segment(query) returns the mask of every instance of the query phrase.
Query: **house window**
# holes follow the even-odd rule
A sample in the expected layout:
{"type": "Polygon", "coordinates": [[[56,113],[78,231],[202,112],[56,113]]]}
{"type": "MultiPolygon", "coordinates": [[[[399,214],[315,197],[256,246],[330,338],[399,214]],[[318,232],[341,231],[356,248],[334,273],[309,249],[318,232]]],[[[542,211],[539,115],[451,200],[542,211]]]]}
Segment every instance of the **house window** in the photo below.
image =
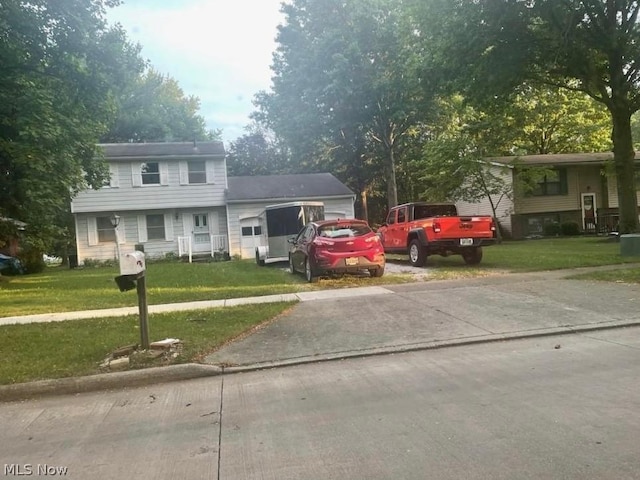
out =
{"type": "Polygon", "coordinates": [[[165,239],[165,234],[164,215],[161,214],[157,215],[146,215],[147,231],[147,238],[150,240],[156,239],[163,240],[165,239]]]}
{"type": "Polygon", "coordinates": [[[188,161],[188,180],[189,184],[205,184],[207,180],[206,177],[206,161],[188,161]]]}
{"type": "Polygon", "coordinates": [[[141,172],[142,180],[143,185],[160,185],[160,171],[158,162],[148,162],[142,164],[141,172]]]}
{"type": "Polygon", "coordinates": [[[261,235],[261,226],[257,226],[251,227],[252,226],[248,226],[246,227],[242,227],[242,236],[257,236],[261,235]]]}
{"type": "Polygon", "coordinates": [[[566,169],[555,169],[546,174],[537,184],[532,193],[532,195],[537,196],[566,195],[568,191],[567,184],[567,176],[566,169]]]}
{"type": "Polygon", "coordinates": [[[112,242],[116,242],[115,230],[111,223],[110,217],[97,217],[96,220],[97,231],[98,237],[98,241],[102,243],[112,242]]]}

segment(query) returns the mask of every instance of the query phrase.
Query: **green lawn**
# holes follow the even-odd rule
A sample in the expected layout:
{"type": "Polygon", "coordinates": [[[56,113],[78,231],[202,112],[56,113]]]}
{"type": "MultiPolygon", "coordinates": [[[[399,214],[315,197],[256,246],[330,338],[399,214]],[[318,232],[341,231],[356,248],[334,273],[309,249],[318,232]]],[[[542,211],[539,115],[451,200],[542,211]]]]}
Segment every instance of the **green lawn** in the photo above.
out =
{"type": "MultiPolygon", "coordinates": [[[[301,275],[290,275],[283,263],[259,267],[251,260],[238,261],[195,264],[175,262],[150,262],[147,267],[148,304],[155,304],[243,297],[296,292],[314,289],[337,288],[414,281],[409,275],[386,275],[380,278],[357,277],[349,276],[337,279],[323,279],[313,285],[307,284],[301,275]]],[[[62,267],[51,267],[41,274],[0,278],[0,294],[1,316],[10,316],[138,305],[135,291],[120,293],[113,279],[119,273],[115,267],[87,268],[70,270],[62,267]]],[[[459,256],[444,257],[436,256],[429,257],[425,269],[428,279],[437,279],[489,275],[509,271],[533,271],[634,262],[640,261],[639,257],[620,257],[619,244],[595,237],[576,237],[509,242],[485,248],[483,261],[479,266],[467,267],[459,256]]],[[[408,265],[407,256],[390,256],[390,261],[408,265]]]]}
{"type": "MultiPolygon", "coordinates": [[[[99,372],[99,363],[116,348],[139,342],[138,317],[122,317],[22,325],[0,326],[1,343],[0,385],[33,380],[85,375],[99,372]]],[[[201,264],[149,262],[147,273],[148,299],[150,304],[230,298],[302,291],[313,289],[336,288],[414,281],[411,275],[388,275],[378,278],[348,276],[336,279],[323,279],[312,285],[306,283],[301,275],[290,275],[283,264],[259,267],[251,260],[201,264]]],[[[72,270],[54,266],[41,274],[0,278],[0,316],[7,316],[137,305],[136,291],[120,293],[113,279],[118,273],[116,268],[88,268],[72,270]]],[[[518,272],[640,262],[640,258],[619,256],[619,244],[599,238],[555,238],[505,243],[484,249],[484,261],[477,267],[467,267],[460,257],[429,257],[425,271],[427,280],[488,275],[511,271],[518,272]]],[[[226,342],[262,323],[270,321],[292,304],[279,303],[150,315],[150,337],[152,341],[170,337],[182,339],[185,349],[174,362],[196,361],[226,342]]],[[[640,283],[640,267],[620,271],[589,274],[587,278],[640,283]]],[[[408,265],[407,256],[390,256],[390,262],[408,265]]],[[[143,368],[147,363],[140,363],[131,368],[143,368]]]]}
{"type": "MultiPolygon", "coordinates": [[[[133,316],[7,326],[0,327],[0,334],[2,338],[0,370],[0,384],[10,384],[36,380],[95,374],[100,372],[99,366],[106,356],[119,347],[139,343],[140,338],[137,314],[133,316]]],[[[291,303],[275,303],[149,315],[150,340],[155,341],[167,338],[179,338],[183,343],[183,350],[180,356],[170,363],[197,362],[201,357],[233,338],[275,317],[290,307],[291,303]]],[[[159,363],[153,362],[136,365],[140,368],[159,363]]]]}
{"type": "MultiPolygon", "coordinates": [[[[403,277],[395,278],[391,275],[380,278],[367,278],[348,277],[341,279],[325,279],[313,285],[306,283],[302,275],[290,275],[285,264],[274,264],[259,268],[252,260],[209,263],[151,262],[147,265],[146,283],[147,287],[147,300],[150,305],[167,303],[234,298],[296,292],[316,289],[378,284],[409,280],[403,277]]],[[[116,267],[81,268],[72,270],[61,267],[50,267],[44,273],[22,276],[0,277],[0,317],[129,306],[137,306],[137,291],[120,292],[114,280],[119,273],[116,267]]]]}

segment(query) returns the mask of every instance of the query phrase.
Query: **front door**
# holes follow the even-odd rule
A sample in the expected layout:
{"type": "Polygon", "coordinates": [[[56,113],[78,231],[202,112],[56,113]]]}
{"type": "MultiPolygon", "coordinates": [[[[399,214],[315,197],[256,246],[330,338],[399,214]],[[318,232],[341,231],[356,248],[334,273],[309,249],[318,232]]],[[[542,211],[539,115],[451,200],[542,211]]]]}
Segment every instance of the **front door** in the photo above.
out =
{"type": "Polygon", "coordinates": [[[204,214],[193,214],[193,252],[209,252],[211,248],[210,243],[210,232],[208,222],[208,216],[205,212],[204,214]]]}
{"type": "Polygon", "coordinates": [[[581,196],[582,211],[583,227],[585,232],[590,232],[594,233],[597,231],[596,226],[597,220],[596,193],[582,193],[581,196]]]}

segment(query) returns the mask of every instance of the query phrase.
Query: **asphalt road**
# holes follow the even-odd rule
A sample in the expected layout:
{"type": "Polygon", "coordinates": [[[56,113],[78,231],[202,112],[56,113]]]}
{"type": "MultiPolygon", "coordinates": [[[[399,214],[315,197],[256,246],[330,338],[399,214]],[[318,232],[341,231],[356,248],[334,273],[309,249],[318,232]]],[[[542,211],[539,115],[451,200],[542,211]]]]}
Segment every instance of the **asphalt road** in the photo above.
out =
{"type": "Polygon", "coordinates": [[[0,404],[0,478],[16,477],[16,468],[67,468],[64,478],[83,479],[369,479],[640,479],[640,457],[637,439],[640,432],[640,327],[509,341],[338,361],[220,376],[127,390],[93,393],[0,404]]]}

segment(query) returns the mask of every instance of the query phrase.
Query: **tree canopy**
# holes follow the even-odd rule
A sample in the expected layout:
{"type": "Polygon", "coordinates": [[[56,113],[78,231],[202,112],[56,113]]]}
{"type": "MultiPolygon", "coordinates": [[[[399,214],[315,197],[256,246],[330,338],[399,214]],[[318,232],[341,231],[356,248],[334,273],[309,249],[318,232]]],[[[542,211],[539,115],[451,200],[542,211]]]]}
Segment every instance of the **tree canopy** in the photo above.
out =
{"type": "Polygon", "coordinates": [[[259,94],[256,101],[259,111],[255,117],[267,125],[290,145],[292,153],[303,161],[311,157],[342,165],[356,175],[354,187],[362,194],[377,180],[370,173],[379,174],[379,169],[370,167],[373,163],[384,169],[383,182],[386,186],[388,206],[397,204],[396,157],[401,140],[413,126],[426,118],[429,97],[421,87],[417,70],[419,66],[411,37],[413,31],[403,12],[403,3],[396,0],[354,0],[348,3],[338,0],[296,0],[289,4],[284,4],[285,22],[279,29],[273,65],[273,92],[259,94]]]}
{"type": "Polygon", "coordinates": [[[118,109],[116,118],[106,134],[100,139],[104,143],[210,140],[219,137],[219,132],[207,132],[204,118],[199,114],[200,100],[193,95],[186,96],[176,80],[170,76],[162,74],[150,67],[122,91],[118,98],[118,109]]]}
{"type": "Polygon", "coordinates": [[[0,216],[13,218],[26,222],[32,238],[44,239],[55,235],[53,219],[69,204],[71,196],[81,188],[101,185],[108,173],[103,165],[94,161],[97,140],[106,130],[116,113],[118,92],[141,72],[143,66],[137,46],[130,44],[121,28],[107,25],[104,10],[115,2],[107,0],[7,0],[0,3],[0,216]]]}
{"type": "Polygon", "coordinates": [[[415,14],[419,22],[420,37],[430,54],[426,57],[425,71],[467,96],[485,104],[492,102],[526,82],[558,86],[571,90],[583,92],[606,107],[610,116],[620,215],[620,232],[625,233],[639,231],[634,172],[635,168],[630,116],[640,108],[640,28],[638,21],[640,2],[628,0],[457,0],[415,1],[415,14]]]}

